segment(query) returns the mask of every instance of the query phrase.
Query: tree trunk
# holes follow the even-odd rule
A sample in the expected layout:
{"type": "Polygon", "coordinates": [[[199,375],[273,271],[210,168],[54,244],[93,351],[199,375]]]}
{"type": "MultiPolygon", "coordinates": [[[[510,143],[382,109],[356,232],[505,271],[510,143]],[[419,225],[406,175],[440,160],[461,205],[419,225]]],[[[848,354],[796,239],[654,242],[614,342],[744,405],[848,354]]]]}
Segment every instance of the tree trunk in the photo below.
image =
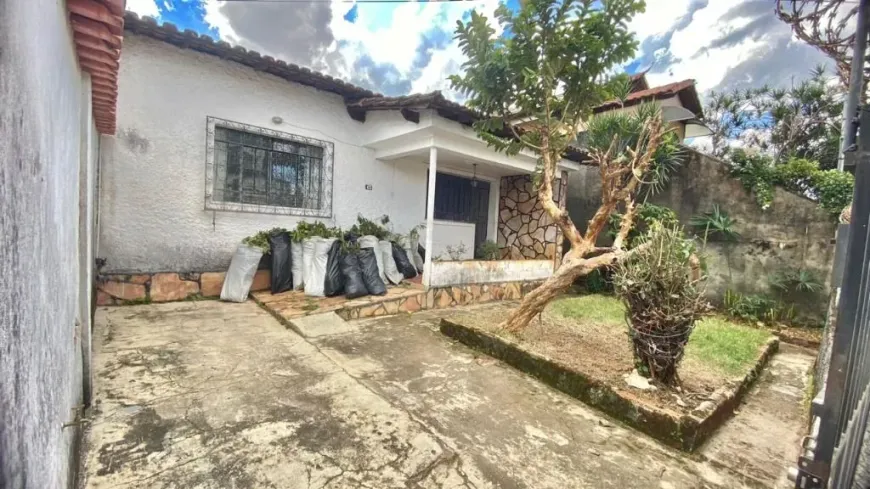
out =
{"type": "Polygon", "coordinates": [[[537,316],[542,313],[548,303],[571,286],[577,278],[588,274],[592,271],[606,264],[611,263],[617,258],[618,253],[608,253],[591,258],[582,257],[590,250],[584,248],[571,250],[566,254],[560,267],[544,283],[524,297],[520,305],[514,310],[502,325],[507,331],[516,332],[524,328],[537,316]]]}

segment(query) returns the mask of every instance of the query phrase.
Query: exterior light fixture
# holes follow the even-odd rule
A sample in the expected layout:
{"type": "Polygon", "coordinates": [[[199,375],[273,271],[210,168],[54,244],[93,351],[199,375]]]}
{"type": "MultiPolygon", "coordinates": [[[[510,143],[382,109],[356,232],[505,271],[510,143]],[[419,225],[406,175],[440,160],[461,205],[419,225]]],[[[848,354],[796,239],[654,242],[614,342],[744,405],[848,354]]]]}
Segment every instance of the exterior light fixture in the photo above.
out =
{"type": "Polygon", "coordinates": [[[478,181],[476,177],[476,174],[477,164],[473,164],[473,177],[471,181],[471,187],[476,188],[478,185],[478,181]]]}

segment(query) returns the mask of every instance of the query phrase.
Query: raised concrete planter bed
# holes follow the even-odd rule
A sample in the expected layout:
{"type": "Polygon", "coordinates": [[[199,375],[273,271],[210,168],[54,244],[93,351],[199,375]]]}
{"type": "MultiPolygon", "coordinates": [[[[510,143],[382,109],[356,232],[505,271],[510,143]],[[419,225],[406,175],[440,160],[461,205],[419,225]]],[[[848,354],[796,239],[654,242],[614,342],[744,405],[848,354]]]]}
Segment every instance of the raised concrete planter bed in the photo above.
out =
{"type": "Polygon", "coordinates": [[[716,393],[718,399],[697,415],[680,413],[659,408],[633,396],[628,392],[615,390],[611,386],[544,356],[526,350],[518,343],[460,323],[442,318],[440,328],[442,334],[502,361],[583,402],[600,410],[616,419],[673,447],[686,451],[693,451],[703,443],[709,436],[731,416],[778,346],[778,340],[774,338],[766,343],[759,354],[754,366],[737,385],[716,393]]]}

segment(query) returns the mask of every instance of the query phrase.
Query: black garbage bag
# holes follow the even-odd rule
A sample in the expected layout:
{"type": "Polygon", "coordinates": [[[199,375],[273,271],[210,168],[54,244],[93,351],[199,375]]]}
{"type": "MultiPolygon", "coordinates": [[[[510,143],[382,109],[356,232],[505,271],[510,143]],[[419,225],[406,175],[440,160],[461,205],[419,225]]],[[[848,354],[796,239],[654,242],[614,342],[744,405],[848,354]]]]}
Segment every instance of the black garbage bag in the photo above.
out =
{"type": "Polygon", "coordinates": [[[341,273],[344,284],[344,291],[345,295],[348,299],[352,299],[368,295],[368,290],[365,283],[358,256],[354,253],[343,253],[340,258],[340,263],[341,273]]]}
{"type": "Polygon", "coordinates": [[[330,297],[342,294],[344,287],[344,281],[341,268],[341,258],[343,254],[340,241],[336,240],[332,244],[327,256],[327,262],[324,283],[324,295],[330,297]]]}
{"type": "Polygon", "coordinates": [[[401,246],[394,242],[392,244],[392,254],[398,270],[403,275],[405,279],[408,279],[416,277],[417,271],[415,267],[411,262],[405,250],[401,246]]]}
{"type": "Polygon", "coordinates": [[[269,237],[269,242],[271,250],[271,284],[270,289],[272,294],[275,294],[293,289],[293,284],[291,266],[290,236],[286,231],[269,237]]]}
{"type": "Polygon", "coordinates": [[[361,248],[358,252],[358,256],[363,278],[366,288],[371,295],[385,295],[387,291],[384,282],[380,277],[377,261],[374,248],[361,248]]]}

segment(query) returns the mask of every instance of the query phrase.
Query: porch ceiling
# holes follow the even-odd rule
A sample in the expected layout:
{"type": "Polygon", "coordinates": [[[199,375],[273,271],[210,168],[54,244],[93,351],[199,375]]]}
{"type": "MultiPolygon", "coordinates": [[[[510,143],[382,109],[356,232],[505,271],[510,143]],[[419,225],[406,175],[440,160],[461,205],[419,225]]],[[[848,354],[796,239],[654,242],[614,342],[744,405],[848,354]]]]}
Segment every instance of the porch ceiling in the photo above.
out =
{"type": "MultiPolygon", "coordinates": [[[[375,150],[375,158],[382,160],[412,159],[427,163],[429,158],[429,149],[433,147],[437,148],[439,162],[464,168],[471,168],[474,163],[484,167],[494,176],[534,172],[537,157],[530,152],[523,152],[515,156],[511,156],[498,152],[487,146],[485,142],[479,139],[474,132],[466,128],[459,129],[440,122],[437,116],[423,120],[409,131],[370,142],[365,146],[375,150]]],[[[579,170],[580,164],[564,158],[560,163],[561,170],[579,170]]]]}

